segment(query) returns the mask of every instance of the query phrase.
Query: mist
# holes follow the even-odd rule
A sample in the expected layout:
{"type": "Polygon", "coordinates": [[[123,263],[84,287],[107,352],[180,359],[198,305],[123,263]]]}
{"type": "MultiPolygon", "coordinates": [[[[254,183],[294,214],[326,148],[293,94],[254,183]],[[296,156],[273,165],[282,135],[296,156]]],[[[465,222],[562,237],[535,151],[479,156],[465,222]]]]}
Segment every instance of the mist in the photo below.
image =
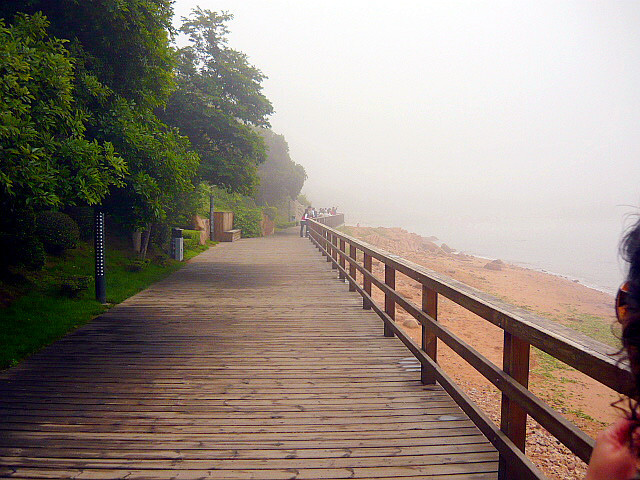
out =
{"type": "Polygon", "coordinates": [[[293,160],[304,165],[309,177],[302,192],[317,206],[338,206],[350,223],[402,227],[426,235],[436,235],[462,251],[524,263],[580,278],[611,289],[623,274],[616,256],[618,239],[640,199],[640,137],[637,133],[640,120],[640,5],[636,2],[396,2],[368,1],[332,2],[254,1],[176,1],[176,23],[195,6],[233,13],[229,45],[244,52],[268,77],[263,89],[277,111],[271,121],[274,130],[286,136],[293,160]],[[565,260],[564,264],[544,258],[544,252],[565,260]]]}

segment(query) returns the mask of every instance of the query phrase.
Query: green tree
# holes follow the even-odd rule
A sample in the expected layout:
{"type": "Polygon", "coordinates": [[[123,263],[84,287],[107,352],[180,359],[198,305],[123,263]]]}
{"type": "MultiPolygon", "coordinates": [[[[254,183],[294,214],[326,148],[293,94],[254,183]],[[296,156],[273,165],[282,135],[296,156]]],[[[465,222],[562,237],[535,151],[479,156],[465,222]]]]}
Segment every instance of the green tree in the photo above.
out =
{"type": "Polygon", "coordinates": [[[69,40],[69,48],[78,61],[102,83],[119,95],[130,100],[143,107],[155,107],[163,104],[173,89],[173,75],[174,57],[170,42],[171,22],[173,13],[171,0],[94,0],[90,1],[70,0],[13,0],[0,3],[0,17],[10,22],[18,12],[33,14],[40,12],[51,21],[50,34],[69,40]]]}
{"type": "Polygon", "coordinates": [[[198,158],[191,150],[188,140],[158,120],[153,110],[163,105],[174,88],[175,51],[170,44],[172,9],[170,0],[99,0],[92,2],[80,2],[76,0],[22,0],[0,7],[3,14],[9,16],[18,11],[42,11],[52,19],[52,31],[68,39],[68,44],[76,59],[76,74],[74,80],[74,94],[77,102],[86,113],[86,136],[99,142],[111,144],[127,163],[129,172],[120,188],[112,188],[104,203],[109,212],[125,226],[133,229],[148,228],[151,224],[164,221],[171,215],[177,198],[194,189],[192,180],[197,170],[198,158]]]}
{"type": "Polygon", "coordinates": [[[153,113],[147,110],[135,108],[129,103],[118,96],[111,110],[113,117],[103,123],[106,135],[113,140],[116,148],[128,161],[130,175],[126,176],[124,188],[114,190],[106,200],[105,205],[121,224],[133,230],[149,228],[151,224],[171,220],[172,213],[176,213],[172,207],[178,203],[181,196],[195,190],[193,182],[199,161],[197,154],[193,152],[187,138],[178,134],[176,130],[161,123],[153,113]]]}
{"type": "Polygon", "coordinates": [[[0,268],[22,263],[40,267],[41,261],[32,261],[43,249],[33,241],[34,210],[55,208],[76,204],[96,204],[106,196],[110,187],[122,185],[127,169],[124,160],[116,155],[111,143],[87,139],[85,125],[89,116],[75,103],[73,86],[74,74],[73,59],[65,48],[64,42],[47,34],[48,21],[40,14],[30,15],[18,14],[12,25],[7,26],[0,19],[0,209],[0,268]]]}
{"type": "Polygon", "coordinates": [[[259,166],[258,173],[260,180],[257,196],[258,201],[263,204],[277,205],[289,198],[297,198],[307,177],[306,172],[303,166],[294,162],[290,157],[288,145],[283,135],[279,135],[268,129],[260,129],[259,131],[267,146],[268,157],[266,161],[259,166]]]}
{"type": "Polygon", "coordinates": [[[121,184],[126,168],[124,161],[114,154],[113,146],[108,142],[89,141],[85,136],[87,116],[73,100],[73,61],[61,40],[49,37],[46,31],[47,21],[40,13],[33,16],[19,15],[12,26],[7,27],[0,20],[0,193],[5,203],[26,207],[49,208],[78,203],[96,204],[107,194],[109,186],[121,184]]]}
{"type": "Polygon", "coordinates": [[[264,142],[252,126],[268,126],[267,118],[273,111],[271,103],[262,93],[261,82],[266,78],[260,71],[249,63],[246,55],[226,46],[228,30],[225,23],[233,17],[226,13],[218,13],[197,8],[189,18],[184,18],[181,31],[189,37],[190,45],[178,50],[177,88],[170,98],[161,117],[166,123],[178,127],[181,133],[188,137],[201,159],[199,174],[204,181],[244,194],[252,194],[258,184],[257,167],[266,157],[264,142]]]}

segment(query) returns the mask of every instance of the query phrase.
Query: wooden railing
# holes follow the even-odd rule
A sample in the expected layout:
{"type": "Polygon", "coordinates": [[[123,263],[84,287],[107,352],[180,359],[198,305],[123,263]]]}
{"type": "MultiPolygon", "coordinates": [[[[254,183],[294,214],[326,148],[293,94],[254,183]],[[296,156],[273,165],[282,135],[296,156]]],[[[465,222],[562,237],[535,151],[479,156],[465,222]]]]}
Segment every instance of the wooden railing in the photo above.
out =
{"type": "Polygon", "coordinates": [[[633,379],[628,367],[615,358],[614,349],[561,325],[508,304],[487,294],[380,249],[312,220],[309,224],[310,239],[338,272],[339,278],[348,281],[350,291],[358,291],[363,296],[363,308],[374,310],[384,321],[384,336],[397,336],[421,363],[421,379],[424,384],[439,383],[474,422],[500,453],[499,479],[544,479],[545,475],[525,456],[526,422],[528,414],[583,461],[588,462],[595,441],[528,389],[530,346],[534,346],[622,394],[628,393],[633,385],[633,379]],[[445,297],[502,329],[504,333],[503,369],[496,365],[438,321],[438,294],[445,297]],[[478,407],[437,363],[438,340],[442,341],[502,392],[500,423],[499,427],[478,407]],[[395,322],[396,304],[422,324],[422,344],[418,346],[395,322]],[[395,290],[396,271],[422,284],[422,305],[416,305],[395,290]],[[373,258],[384,264],[384,281],[371,274],[373,258]],[[372,299],[372,284],[384,293],[384,306],[377,305],[372,299]],[[357,280],[357,271],[362,275],[362,285],[357,280]]]}
{"type": "Polygon", "coordinates": [[[334,228],[338,227],[344,224],[344,213],[336,213],[338,214],[319,217],[313,220],[317,221],[317,222],[329,227],[334,228]]]}

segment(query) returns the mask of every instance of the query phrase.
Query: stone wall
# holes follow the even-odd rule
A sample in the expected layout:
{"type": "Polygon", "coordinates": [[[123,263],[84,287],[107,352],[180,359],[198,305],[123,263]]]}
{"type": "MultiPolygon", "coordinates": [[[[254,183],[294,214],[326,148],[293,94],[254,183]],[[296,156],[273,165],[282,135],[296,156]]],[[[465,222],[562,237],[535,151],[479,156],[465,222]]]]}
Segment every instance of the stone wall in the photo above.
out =
{"type": "Polygon", "coordinates": [[[262,216],[261,227],[261,236],[265,236],[272,235],[275,231],[275,222],[272,220],[267,216],[263,214],[262,216]]]}

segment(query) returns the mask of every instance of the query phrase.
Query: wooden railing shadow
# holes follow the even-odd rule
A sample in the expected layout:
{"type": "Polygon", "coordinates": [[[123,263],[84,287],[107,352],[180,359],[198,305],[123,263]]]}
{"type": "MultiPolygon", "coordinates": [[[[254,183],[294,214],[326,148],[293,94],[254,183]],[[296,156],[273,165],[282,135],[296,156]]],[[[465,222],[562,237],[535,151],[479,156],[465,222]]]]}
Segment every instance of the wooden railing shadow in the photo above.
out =
{"type": "Polygon", "coordinates": [[[397,336],[421,363],[421,379],[424,384],[439,383],[451,396],[497,449],[500,455],[499,480],[546,478],[525,454],[526,420],[529,415],[583,461],[588,462],[594,443],[593,439],[535,395],[528,388],[530,347],[534,346],[621,394],[631,392],[633,379],[628,367],[616,358],[614,349],[559,324],[517,308],[489,295],[347,235],[311,219],[309,223],[310,239],[338,272],[339,279],[348,281],[350,291],[357,291],[363,298],[363,308],[374,310],[384,321],[384,336],[397,336]],[[500,328],[504,331],[503,368],[498,367],[466,342],[438,322],[438,295],[442,295],[500,328]],[[438,340],[442,341],[502,392],[500,426],[496,425],[465,393],[437,363],[438,340]],[[397,304],[422,324],[422,345],[416,343],[394,322],[397,304]],[[395,290],[396,272],[400,272],[420,283],[422,287],[422,303],[417,306],[395,290]],[[372,274],[372,259],[383,262],[385,277],[383,281],[372,274]],[[372,284],[384,293],[384,306],[377,305],[372,298],[372,284]],[[363,276],[362,285],[357,282],[357,271],[363,276]],[[359,251],[363,261],[358,261],[359,251]]]}

